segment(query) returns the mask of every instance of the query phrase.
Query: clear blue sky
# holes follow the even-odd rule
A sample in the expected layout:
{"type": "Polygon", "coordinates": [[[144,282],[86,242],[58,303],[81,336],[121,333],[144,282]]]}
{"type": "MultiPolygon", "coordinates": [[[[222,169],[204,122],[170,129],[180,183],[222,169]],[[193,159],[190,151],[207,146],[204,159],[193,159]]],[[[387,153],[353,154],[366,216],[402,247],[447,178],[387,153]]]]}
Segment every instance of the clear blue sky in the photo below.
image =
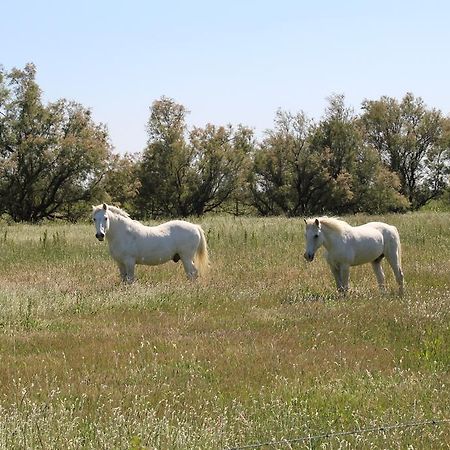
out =
{"type": "Polygon", "coordinates": [[[326,98],[333,93],[344,94],[348,105],[358,112],[362,101],[386,95],[401,99],[408,91],[422,98],[428,106],[437,108],[447,115],[450,111],[450,2],[444,0],[410,1],[381,0],[369,1],[238,0],[214,1],[129,0],[125,1],[85,0],[69,1],[0,0],[1,21],[0,62],[7,71],[33,61],[37,67],[37,81],[43,91],[45,101],[54,101],[62,97],[79,102],[92,109],[94,120],[107,124],[115,150],[122,153],[143,151],[147,138],[146,127],[151,103],[165,94],[190,110],[188,125],[203,126],[208,122],[218,125],[242,123],[255,129],[258,136],[271,127],[277,108],[294,112],[304,111],[309,117],[319,119],[327,103],[326,98]]]}

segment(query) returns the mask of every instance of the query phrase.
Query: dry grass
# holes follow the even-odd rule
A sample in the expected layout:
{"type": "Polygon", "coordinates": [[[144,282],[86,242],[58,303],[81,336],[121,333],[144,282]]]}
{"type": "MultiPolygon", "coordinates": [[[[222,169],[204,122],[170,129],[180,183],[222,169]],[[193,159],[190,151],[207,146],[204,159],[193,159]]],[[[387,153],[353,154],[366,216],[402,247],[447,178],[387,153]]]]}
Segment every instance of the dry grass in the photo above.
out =
{"type": "MultiPolygon", "coordinates": [[[[302,220],[280,218],[258,219],[206,218],[202,224],[208,233],[212,266],[207,278],[194,285],[186,280],[180,264],[171,263],[155,268],[138,267],[136,284],[123,286],[105,245],[95,242],[92,225],[2,226],[0,248],[0,448],[37,448],[210,449],[390,423],[449,417],[450,257],[450,215],[429,213],[380,218],[396,225],[401,233],[407,294],[401,299],[396,296],[393,275],[385,268],[392,294],[380,297],[370,266],[352,269],[352,293],[344,299],[336,295],[331,275],[321,256],[308,266],[301,258],[304,250],[302,220]]],[[[313,448],[446,448],[450,439],[449,425],[317,440],[313,448]]],[[[354,224],[368,220],[365,216],[348,218],[354,224]]],[[[307,442],[294,448],[310,448],[307,442]]]]}

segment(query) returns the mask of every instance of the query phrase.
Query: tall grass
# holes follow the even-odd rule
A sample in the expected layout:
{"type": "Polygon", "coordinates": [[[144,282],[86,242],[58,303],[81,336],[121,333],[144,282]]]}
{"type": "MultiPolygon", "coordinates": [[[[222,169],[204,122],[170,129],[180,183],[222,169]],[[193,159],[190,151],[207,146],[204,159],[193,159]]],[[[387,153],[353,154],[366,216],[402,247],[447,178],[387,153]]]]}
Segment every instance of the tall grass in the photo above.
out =
{"type": "MultiPolygon", "coordinates": [[[[91,449],[213,449],[414,420],[449,418],[450,317],[450,213],[420,213],[379,218],[397,226],[402,240],[406,295],[398,299],[393,274],[385,267],[390,294],[380,297],[370,265],[351,269],[352,290],[345,299],[336,294],[333,279],[321,255],[311,265],[304,262],[303,222],[297,219],[208,217],[203,220],[211,253],[211,268],[206,279],[193,283],[187,281],[179,262],[151,268],[138,266],[136,283],[130,286],[121,284],[117,270],[108,253],[107,245],[96,242],[92,225],[1,226],[0,247],[0,448],[91,449]]],[[[450,436],[448,423],[435,427],[404,429],[299,443],[295,448],[449,448],[450,436]]],[[[347,219],[354,225],[374,218],[356,215],[347,219]]]]}

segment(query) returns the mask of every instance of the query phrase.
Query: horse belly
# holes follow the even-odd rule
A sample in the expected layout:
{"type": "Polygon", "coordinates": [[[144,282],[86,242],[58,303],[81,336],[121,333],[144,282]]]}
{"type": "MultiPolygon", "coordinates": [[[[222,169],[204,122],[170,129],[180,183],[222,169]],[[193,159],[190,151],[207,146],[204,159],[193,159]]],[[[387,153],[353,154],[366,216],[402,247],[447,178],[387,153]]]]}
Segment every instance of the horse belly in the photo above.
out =
{"type": "Polygon", "coordinates": [[[173,258],[159,258],[157,259],[153,257],[138,257],[140,258],[136,258],[136,264],[141,265],[147,265],[151,266],[163,264],[167,262],[173,258]]]}
{"type": "Polygon", "coordinates": [[[166,252],[160,252],[162,251],[154,252],[150,252],[148,253],[140,251],[136,257],[136,264],[145,265],[158,265],[163,264],[171,260],[173,256],[166,252]]]}
{"type": "Polygon", "coordinates": [[[381,235],[376,237],[362,240],[355,245],[354,258],[352,266],[359,265],[375,261],[378,258],[382,255],[384,250],[383,239],[381,235]]]}
{"type": "Polygon", "coordinates": [[[164,242],[160,239],[154,239],[154,240],[145,242],[141,242],[137,247],[136,258],[136,264],[147,265],[156,265],[163,264],[167,262],[172,259],[174,255],[174,251],[164,242]]]}

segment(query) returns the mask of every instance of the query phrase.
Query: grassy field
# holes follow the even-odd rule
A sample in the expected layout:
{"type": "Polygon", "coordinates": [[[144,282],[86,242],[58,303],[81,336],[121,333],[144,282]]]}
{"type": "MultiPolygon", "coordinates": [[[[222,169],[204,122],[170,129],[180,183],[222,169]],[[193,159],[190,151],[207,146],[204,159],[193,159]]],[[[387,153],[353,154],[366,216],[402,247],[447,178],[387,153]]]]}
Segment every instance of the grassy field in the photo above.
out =
{"type": "MultiPolygon", "coordinates": [[[[108,253],[107,244],[96,242],[93,225],[0,225],[0,449],[220,449],[391,424],[450,418],[450,213],[429,213],[381,217],[398,227],[402,241],[406,294],[398,299],[392,272],[385,267],[390,294],[380,297],[370,265],[351,269],[352,290],[346,298],[339,297],[321,252],[311,264],[305,263],[302,219],[208,217],[201,222],[207,234],[212,266],[206,278],[196,283],[187,282],[181,264],[137,268],[137,282],[131,286],[120,284],[118,272],[108,253]]],[[[432,449],[450,448],[450,423],[445,423],[263,446],[253,448],[341,448],[432,449]]],[[[358,215],[347,219],[353,224],[363,223],[370,218],[358,215]]]]}

